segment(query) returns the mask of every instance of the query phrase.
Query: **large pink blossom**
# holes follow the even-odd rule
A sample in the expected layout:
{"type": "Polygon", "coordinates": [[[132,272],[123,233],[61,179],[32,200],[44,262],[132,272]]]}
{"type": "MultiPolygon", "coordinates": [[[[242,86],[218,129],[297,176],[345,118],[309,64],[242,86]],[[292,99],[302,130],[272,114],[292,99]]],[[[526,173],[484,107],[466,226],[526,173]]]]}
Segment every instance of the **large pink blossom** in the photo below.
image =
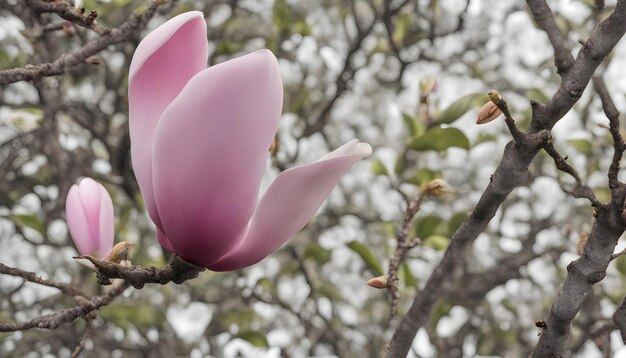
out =
{"type": "Polygon", "coordinates": [[[202,12],[193,11],[177,16],[155,29],[139,44],[130,66],[129,85],[131,151],[134,170],[149,214],[157,227],[157,237],[162,246],[191,262],[217,271],[234,270],[251,265],[263,259],[304,227],[342,176],[355,162],[371,153],[370,145],[353,140],[314,163],[290,169],[279,174],[262,198],[258,201],[261,180],[269,155],[269,149],[277,129],[283,103],[283,88],[277,60],[269,50],[262,50],[207,68],[208,48],[205,22],[202,12]]]}
{"type": "Polygon", "coordinates": [[[66,217],[68,228],[76,246],[81,255],[91,255],[95,257],[103,259],[112,249],[114,240],[114,214],[112,200],[105,188],[99,183],[92,179],[88,178],[84,178],[79,183],[72,186],[69,191],[66,200],[66,217]]]}

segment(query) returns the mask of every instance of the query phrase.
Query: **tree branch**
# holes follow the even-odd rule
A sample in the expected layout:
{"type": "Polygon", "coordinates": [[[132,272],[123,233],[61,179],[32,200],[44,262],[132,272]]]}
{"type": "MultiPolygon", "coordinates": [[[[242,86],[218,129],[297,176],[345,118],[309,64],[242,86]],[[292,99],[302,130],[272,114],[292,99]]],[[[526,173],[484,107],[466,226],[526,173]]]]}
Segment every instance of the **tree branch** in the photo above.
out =
{"type": "Polygon", "coordinates": [[[123,282],[104,295],[100,296],[96,296],[79,305],[72,308],[44,315],[25,322],[7,323],[0,323],[0,332],[7,332],[31,329],[33,328],[48,329],[54,329],[65,323],[71,322],[92,312],[110,303],[116,297],[129,287],[128,282],[123,282]]]}
{"type": "Polygon", "coordinates": [[[79,289],[69,284],[61,283],[41,278],[36,273],[22,270],[17,268],[10,267],[0,263],[0,274],[4,274],[8,275],[22,278],[27,281],[39,284],[45,286],[56,288],[60,290],[64,293],[71,296],[80,296],[87,297],[87,295],[79,289]]]}
{"type": "Polygon", "coordinates": [[[603,109],[609,121],[609,128],[613,141],[614,152],[612,161],[608,173],[609,187],[611,191],[623,184],[619,181],[618,177],[620,169],[620,162],[626,149],[626,145],[619,131],[620,127],[620,123],[619,118],[620,114],[613,102],[602,78],[600,77],[594,77],[593,80],[594,86],[601,100],[603,109]]]}
{"type": "Polygon", "coordinates": [[[123,279],[135,288],[140,289],[147,283],[156,283],[164,285],[170,282],[180,284],[188,280],[196,278],[200,272],[206,269],[185,261],[176,255],[172,255],[170,262],[167,266],[159,268],[152,266],[148,267],[134,266],[127,266],[107,261],[100,260],[91,256],[80,256],[76,258],[87,259],[96,267],[98,282],[103,285],[111,285],[110,279],[123,279]]]}
{"type": "Polygon", "coordinates": [[[27,65],[23,67],[4,70],[0,70],[0,85],[5,85],[20,81],[32,81],[42,77],[58,75],[65,73],[71,67],[83,63],[86,59],[111,45],[127,41],[133,39],[143,28],[154,14],[156,10],[163,2],[158,0],[153,2],[148,10],[140,14],[134,14],[125,22],[120,27],[112,29],[105,34],[88,42],[83,46],[63,55],[53,62],[33,65],[27,65]]]}
{"type": "Polygon", "coordinates": [[[566,36],[562,33],[557,24],[550,8],[545,0],[527,0],[528,6],[535,20],[539,26],[548,36],[550,42],[554,50],[555,64],[558,73],[562,76],[570,69],[574,62],[574,58],[568,45],[566,36]]]}
{"type": "MultiPolygon", "coordinates": [[[[417,331],[429,318],[433,308],[441,294],[442,283],[477,237],[484,230],[502,202],[514,188],[523,183],[528,176],[528,167],[542,146],[549,138],[549,131],[573,106],[590,80],[595,70],[616,44],[626,31],[626,0],[619,0],[614,12],[605,20],[597,26],[567,73],[563,75],[561,85],[551,100],[545,106],[535,102],[531,102],[533,114],[528,134],[536,137],[536,146],[532,145],[524,146],[510,142],[506,146],[502,159],[483,194],[472,212],[451,238],[451,242],[442,259],[431,275],[423,289],[419,292],[406,315],[400,323],[389,344],[387,355],[393,357],[402,357],[406,356],[417,331]]],[[[531,5],[534,0],[528,0],[531,5]]]]}

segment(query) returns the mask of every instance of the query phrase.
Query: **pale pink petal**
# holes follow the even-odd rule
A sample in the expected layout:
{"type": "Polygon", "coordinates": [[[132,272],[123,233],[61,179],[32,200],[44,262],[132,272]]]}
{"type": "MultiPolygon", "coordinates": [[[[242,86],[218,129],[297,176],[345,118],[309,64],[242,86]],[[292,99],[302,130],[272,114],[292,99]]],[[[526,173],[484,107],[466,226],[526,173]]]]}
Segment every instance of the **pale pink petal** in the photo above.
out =
{"type": "Polygon", "coordinates": [[[142,40],[134,54],[129,73],[129,122],[131,141],[131,151],[133,167],[146,207],[153,221],[160,227],[160,222],[154,201],[152,178],[152,149],[155,128],[163,111],[180,92],[191,77],[206,67],[208,55],[208,46],[206,32],[206,25],[202,12],[193,11],[178,15],[157,28],[142,40]]]}
{"type": "Polygon", "coordinates": [[[269,50],[263,50],[216,65],[195,75],[180,94],[164,112],[156,130],[153,163],[153,174],[155,198],[164,231],[174,251],[186,260],[201,265],[212,263],[230,249],[244,232],[256,205],[261,179],[269,154],[269,148],[276,131],[282,108],[282,85],[277,60],[269,50]]]}
{"type": "Polygon", "coordinates": [[[102,193],[100,189],[101,184],[90,178],[83,178],[78,185],[78,192],[80,201],[82,205],[82,209],[85,215],[87,221],[87,225],[90,231],[90,237],[92,241],[95,241],[96,249],[99,245],[99,226],[100,218],[101,196],[102,193]]]}
{"type": "Polygon", "coordinates": [[[165,234],[161,229],[157,227],[156,229],[156,233],[157,239],[160,245],[167,250],[171,252],[175,252],[165,234]]]}
{"type": "Polygon", "coordinates": [[[112,200],[106,189],[100,185],[101,195],[99,225],[99,246],[97,254],[102,260],[112,250],[114,239],[114,212],[112,200]]]}
{"type": "Polygon", "coordinates": [[[112,199],[104,187],[99,183],[89,178],[85,178],[80,181],[78,185],[74,185],[70,188],[66,201],[66,214],[68,227],[72,237],[79,252],[83,255],[93,255],[102,258],[112,249],[114,236],[114,219],[112,199]]]}
{"type": "Polygon", "coordinates": [[[371,154],[371,147],[364,143],[359,143],[355,140],[348,143],[314,163],[284,171],[272,183],[260,202],[251,221],[249,231],[239,245],[215,263],[207,266],[210,270],[219,271],[228,271],[242,268],[258,262],[277,249],[304,227],[319,208],[329,193],[336,185],[343,174],[357,161],[371,154]]]}
{"type": "Polygon", "coordinates": [[[73,185],[69,191],[66,200],[66,221],[72,238],[80,254],[85,255],[94,251],[97,247],[97,243],[92,238],[85,213],[80,199],[79,190],[77,185],[73,185]]]}

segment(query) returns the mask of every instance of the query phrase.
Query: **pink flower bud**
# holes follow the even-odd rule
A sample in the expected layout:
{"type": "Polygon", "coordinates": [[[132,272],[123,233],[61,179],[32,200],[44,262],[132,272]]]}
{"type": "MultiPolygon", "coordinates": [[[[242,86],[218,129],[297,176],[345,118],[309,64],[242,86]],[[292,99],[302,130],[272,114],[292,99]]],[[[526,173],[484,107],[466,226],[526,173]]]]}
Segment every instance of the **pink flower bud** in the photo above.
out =
{"type": "Polygon", "coordinates": [[[90,255],[102,259],[110,252],[113,246],[114,236],[114,217],[112,199],[106,190],[101,184],[90,178],[84,178],[79,183],[72,186],[69,191],[66,200],[66,217],[69,230],[76,246],[81,255],[90,255]]]}

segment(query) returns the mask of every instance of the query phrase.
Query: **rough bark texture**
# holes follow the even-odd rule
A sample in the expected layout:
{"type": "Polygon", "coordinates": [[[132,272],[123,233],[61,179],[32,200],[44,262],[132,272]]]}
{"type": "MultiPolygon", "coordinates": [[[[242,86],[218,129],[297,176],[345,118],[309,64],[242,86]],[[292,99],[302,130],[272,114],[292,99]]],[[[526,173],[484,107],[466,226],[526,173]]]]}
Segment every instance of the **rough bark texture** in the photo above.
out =
{"type": "MultiPolygon", "coordinates": [[[[392,357],[405,357],[408,353],[418,329],[427,322],[435,304],[441,295],[441,287],[446,278],[494,216],[499,206],[513,189],[523,183],[528,174],[529,165],[542,147],[540,139],[526,143],[509,143],[506,148],[503,157],[490,182],[472,213],[453,235],[451,242],[442,259],[400,323],[389,344],[387,354],[392,357]]],[[[543,0],[527,0],[528,5],[541,28],[548,33],[551,43],[555,49],[556,65],[562,81],[558,90],[548,103],[542,104],[531,102],[533,112],[531,125],[524,137],[541,136],[549,137],[542,130],[549,131],[573,106],[582,94],[597,68],[626,32],[626,1],[620,0],[612,14],[596,27],[573,62],[564,37],[556,26],[547,3],[543,0]]],[[[580,295],[580,302],[592,284],[589,280],[596,282],[605,277],[597,272],[605,270],[611,255],[615,240],[622,233],[614,226],[604,227],[596,222],[593,242],[600,241],[592,251],[593,255],[584,259],[570,270],[577,278],[568,278],[564,285],[572,295],[580,295]]],[[[555,325],[554,329],[560,332],[559,336],[568,331],[572,316],[563,325],[555,325]]],[[[601,223],[613,222],[615,213],[613,208],[604,208],[608,217],[601,223]]],[[[558,346],[560,339],[549,336],[541,341],[549,340],[558,346]]],[[[575,306],[573,316],[577,312],[579,306],[575,306]]],[[[550,331],[550,321],[548,328],[544,331],[550,331]]]]}

